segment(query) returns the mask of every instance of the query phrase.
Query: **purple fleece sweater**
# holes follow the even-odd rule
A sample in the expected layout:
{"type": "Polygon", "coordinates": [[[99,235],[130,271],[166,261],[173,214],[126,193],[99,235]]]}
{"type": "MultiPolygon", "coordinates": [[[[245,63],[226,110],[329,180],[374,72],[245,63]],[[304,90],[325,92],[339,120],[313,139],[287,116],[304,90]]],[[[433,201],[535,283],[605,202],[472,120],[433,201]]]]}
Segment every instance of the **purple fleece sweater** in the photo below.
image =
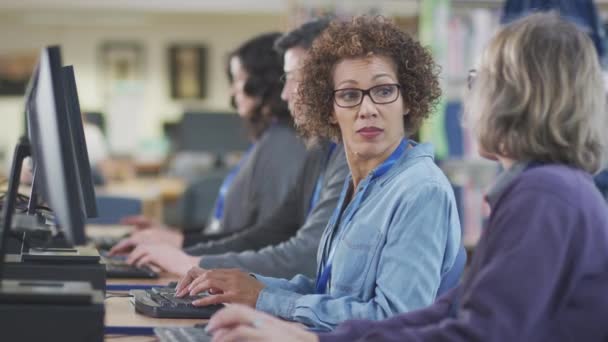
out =
{"type": "Polygon", "coordinates": [[[561,165],[543,165],[532,167],[514,167],[504,175],[487,197],[492,211],[485,231],[476,249],[468,274],[459,287],[440,298],[430,307],[381,321],[347,321],[331,333],[319,335],[321,341],[481,341],[485,342],[540,341],[608,341],[608,207],[594,186],[591,176],[585,172],[561,165]]]}

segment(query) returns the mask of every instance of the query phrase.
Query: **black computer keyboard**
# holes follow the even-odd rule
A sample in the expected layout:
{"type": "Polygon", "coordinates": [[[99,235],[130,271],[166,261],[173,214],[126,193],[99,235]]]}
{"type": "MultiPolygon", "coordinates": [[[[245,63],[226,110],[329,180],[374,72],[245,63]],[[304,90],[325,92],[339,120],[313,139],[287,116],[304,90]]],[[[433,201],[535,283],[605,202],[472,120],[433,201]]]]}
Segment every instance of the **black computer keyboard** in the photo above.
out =
{"type": "Polygon", "coordinates": [[[153,288],[149,291],[156,300],[164,302],[167,301],[166,305],[177,305],[192,306],[191,303],[197,299],[204,298],[208,294],[201,294],[194,296],[175,297],[175,288],[171,287],[160,287],[158,288],[153,288]]]}
{"type": "Polygon", "coordinates": [[[106,263],[106,278],[130,278],[149,279],[153,279],[158,278],[158,274],[149,268],[145,266],[139,267],[126,264],[110,264],[106,263]]]}
{"type": "Polygon", "coordinates": [[[127,264],[125,256],[118,256],[114,257],[110,256],[107,256],[107,253],[102,253],[103,257],[103,260],[106,265],[106,278],[143,278],[150,279],[157,278],[159,275],[148,267],[144,266],[135,266],[127,264]]]}
{"type": "Polygon", "coordinates": [[[161,342],[206,342],[211,341],[211,335],[207,334],[204,329],[195,327],[170,327],[166,328],[155,328],[154,332],[161,342]]]}
{"type": "Polygon", "coordinates": [[[128,235],[125,235],[120,237],[112,236],[94,236],[88,237],[88,240],[100,250],[109,250],[113,247],[124,238],[128,237],[128,235]]]}
{"type": "Polygon", "coordinates": [[[133,296],[136,311],[148,316],[162,318],[201,318],[206,319],[211,317],[215,312],[223,307],[223,305],[215,305],[199,307],[192,305],[193,301],[207,296],[209,294],[203,293],[193,296],[188,296],[181,298],[175,296],[175,291],[174,287],[164,287],[160,288],[154,288],[147,290],[135,290],[129,291],[133,296]]]}

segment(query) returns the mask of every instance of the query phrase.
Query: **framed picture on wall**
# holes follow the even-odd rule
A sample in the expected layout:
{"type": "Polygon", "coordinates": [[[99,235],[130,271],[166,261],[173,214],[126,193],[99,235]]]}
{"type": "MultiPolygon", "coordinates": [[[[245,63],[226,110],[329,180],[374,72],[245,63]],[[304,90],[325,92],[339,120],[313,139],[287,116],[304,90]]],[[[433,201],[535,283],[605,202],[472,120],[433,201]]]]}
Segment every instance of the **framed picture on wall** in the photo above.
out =
{"type": "Polygon", "coordinates": [[[29,51],[17,51],[9,53],[4,53],[0,54],[0,96],[20,96],[24,94],[25,90],[38,59],[39,51],[35,50],[29,51]]]}
{"type": "Polygon", "coordinates": [[[134,41],[106,41],[99,46],[99,54],[101,65],[101,74],[104,81],[104,87],[106,91],[112,93],[120,90],[127,83],[135,83],[143,81],[144,77],[145,62],[144,57],[144,48],[141,43],[134,41]]]}
{"type": "Polygon", "coordinates": [[[199,44],[174,44],[169,47],[169,69],[171,97],[175,99],[201,99],[206,96],[207,86],[206,82],[207,54],[207,49],[205,45],[199,44]]]}
{"type": "Polygon", "coordinates": [[[144,42],[136,40],[106,40],[99,45],[99,79],[103,102],[102,109],[106,125],[107,138],[111,152],[117,155],[129,155],[134,153],[142,136],[140,127],[145,114],[147,77],[146,70],[146,46],[144,42]]]}

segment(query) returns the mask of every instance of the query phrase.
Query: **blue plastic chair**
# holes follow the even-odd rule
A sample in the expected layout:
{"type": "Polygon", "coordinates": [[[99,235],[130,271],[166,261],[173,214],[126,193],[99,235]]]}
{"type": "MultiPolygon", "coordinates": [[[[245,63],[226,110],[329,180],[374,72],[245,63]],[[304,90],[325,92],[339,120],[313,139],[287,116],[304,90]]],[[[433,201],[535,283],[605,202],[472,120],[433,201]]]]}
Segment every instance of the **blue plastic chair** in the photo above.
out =
{"type": "Polygon", "coordinates": [[[140,199],[120,196],[102,195],[98,195],[96,198],[98,217],[96,218],[90,218],[86,221],[90,224],[101,224],[103,225],[118,224],[123,217],[142,214],[142,204],[140,199]]]}
{"type": "Polygon", "coordinates": [[[442,277],[438,291],[437,298],[453,288],[457,286],[460,280],[462,274],[466,265],[467,259],[467,254],[466,250],[463,245],[461,245],[453,265],[451,269],[442,277]]]}

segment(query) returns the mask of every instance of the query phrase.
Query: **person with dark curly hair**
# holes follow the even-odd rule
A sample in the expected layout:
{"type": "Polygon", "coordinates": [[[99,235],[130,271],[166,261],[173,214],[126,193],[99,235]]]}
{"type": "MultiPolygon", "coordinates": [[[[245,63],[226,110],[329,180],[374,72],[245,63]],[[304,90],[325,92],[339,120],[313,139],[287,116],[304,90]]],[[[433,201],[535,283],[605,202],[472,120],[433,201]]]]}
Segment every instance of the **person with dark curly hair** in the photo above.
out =
{"type": "Polygon", "coordinates": [[[215,342],[252,341],[330,342],[371,341],[375,342],[440,341],[460,342],[567,341],[605,342],[608,334],[608,210],[591,177],[601,165],[602,149],[606,147],[606,99],[601,68],[591,40],[575,25],[553,13],[532,15],[514,22],[501,29],[486,47],[467,99],[465,120],[473,129],[483,155],[499,161],[504,170],[486,197],[492,210],[467,274],[460,285],[440,298],[429,307],[381,321],[355,320],[343,323],[331,333],[316,334],[243,306],[232,306],[214,315],[207,327],[215,342]]]}
{"type": "Polygon", "coordinates": [[[347,319],[382,319],[430,305],[435,300],[443,277],[451,270],[460,249],[461,230],[455,201],[451,185],[433,161],[433,150],[429,144],[418,144],[408,138],[429,114],[440,93],[437,77],[437,68],[429,52],[393,23],[381,17],[359,17],[349,21],[334,21],[315,41],[301,67],[295,116],[304,135],[331,139],[343,145],[350,174],[344,181],[340,198],[321,239],[318,251],[317,279],[299,275],[290,280],[254,275],[237,270],[205,270],[194,268],[178,283],[178,295],[193,294],[209,290],[213,294],[193,303],[199,305],[222,303],[242,303],[288,320],[296,321],[316,330],[329,331],[347,319]]]}
{"type": "MultiPolygon", "coordinates": [[[[114,247],[110,254],[130,253],[126,262],[140,266],[153,265],[170,272],[183,275],[192,267],[198,264],[200,258],[186,253],[181,249],[216,235],[227,236],[269,221],[278,214],[277,210],[301,181],[303,173],[311,173],[315,179],[319,172],[318,161],[323,157],[319,151],[307,149],[301,138],[297,136],[286,102],[281,99],[283,66],[282,55],[274,50],[274,42],[280,37],[281,33],[266,33],[253,38],[243,44],[230,54],[228,67],[233,102],[239,114],[247,123],[252,145],[237,166],[226,177],[220,189],[213,214],[212,222],[199,233],[184,234],[176,229],[167,229],[161,225],[140,217],[126,218],[125,223],[133,223],[140,229],[114,247]]],[[[265,234],[260,231],[256,247],[260,248],[289,238],[294,232],[287,232],[283,234],[265,234]]]]}

